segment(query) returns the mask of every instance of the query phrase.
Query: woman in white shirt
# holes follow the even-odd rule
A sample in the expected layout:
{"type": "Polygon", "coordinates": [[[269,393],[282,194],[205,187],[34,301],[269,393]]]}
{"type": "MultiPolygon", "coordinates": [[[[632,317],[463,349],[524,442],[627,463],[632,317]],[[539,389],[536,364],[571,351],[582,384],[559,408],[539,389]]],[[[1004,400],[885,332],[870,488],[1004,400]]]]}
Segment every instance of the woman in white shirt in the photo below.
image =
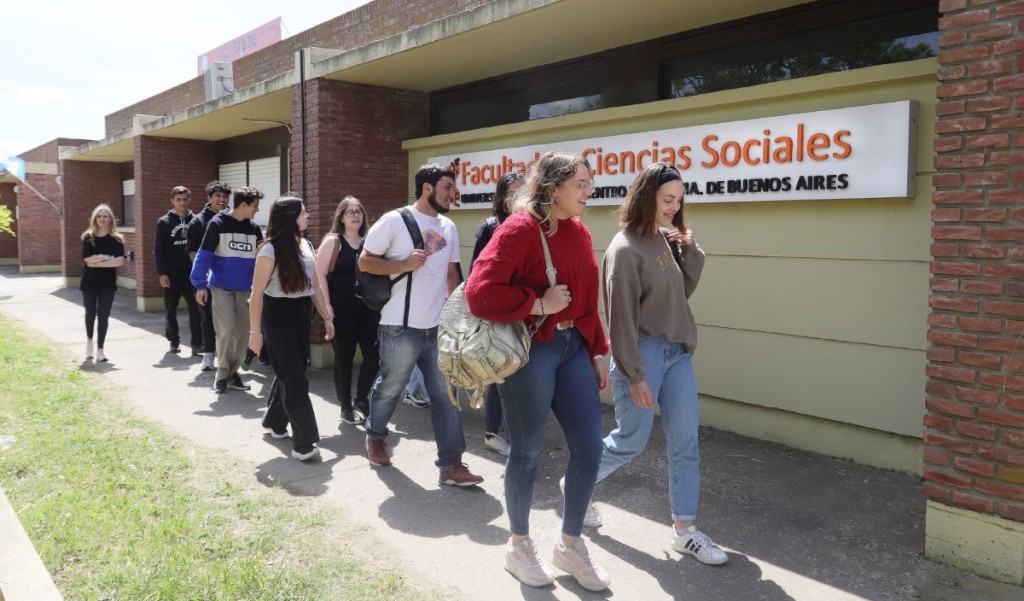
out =
{"type": "Polygon", "coordinates": [[[309,218],[301,199],[289,196],[277,199],[271,207],[266,239],[261,243],[257,255],[249,309],[251,328],[248,345],[258,355],[265,343],[275,375],[268,400],[268,409],[261,423],[275,439],[288,437],[287,426],[291,424],[293,444],[292,457],[304,461],[318,455],[319,434],[308,391],[309,386],[305,371],[309,353],[312,307],[314,303],[325,322],[326,330],[325,341],[334,338],[333,311],[325,301],[315,271],[315,253],[310,242],[302,238],[302,232],[307,230],[309,218]]]}

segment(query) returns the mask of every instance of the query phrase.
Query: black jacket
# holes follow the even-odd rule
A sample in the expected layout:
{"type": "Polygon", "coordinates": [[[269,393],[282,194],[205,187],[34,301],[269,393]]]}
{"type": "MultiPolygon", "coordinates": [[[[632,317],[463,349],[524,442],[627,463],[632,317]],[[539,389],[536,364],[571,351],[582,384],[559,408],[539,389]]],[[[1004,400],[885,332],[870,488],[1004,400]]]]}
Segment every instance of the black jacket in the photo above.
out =
{"type": "Polygon", "coordinates": [[[212,218],[218,213],[212,209],[210,203],[207,203],[201,212],[195,215],[190,224],[188,232],[188,240],[187,249],[189,253],[196,253],[200,249],[207,225],[212,218]]]}
{"type": "Polygon", "coordinates": [[[156,262],[157,274],[164,275],[172,272],[191,271],[191,261],[188,254],[188,239],[190,224],[194,218],[193,212],[188,211],[185,217],[178,216],[172,209],[157,221],[154,254],[156,262]]]}

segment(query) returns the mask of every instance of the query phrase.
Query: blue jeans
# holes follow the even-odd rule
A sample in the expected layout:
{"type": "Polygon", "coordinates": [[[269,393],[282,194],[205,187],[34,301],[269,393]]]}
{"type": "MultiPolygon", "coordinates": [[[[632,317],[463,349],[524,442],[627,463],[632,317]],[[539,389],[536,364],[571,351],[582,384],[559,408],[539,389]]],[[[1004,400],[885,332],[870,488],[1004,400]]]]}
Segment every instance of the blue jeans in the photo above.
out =
{"type": "Polygon", "coordinates": [[[565,479],[565,504],[563,513],[562,532],[571,536],[580,536],[583,518],[592,494],[602,453],[600,397],[591,362],[583,339],[574,328],[566,330],[556,330],[554,339],[549,342],[532,341],[529,363],[499,386],[501,401],[510,449],[504,477],[506,505],[512,535],[523,536],[529,535],[529,517],[538,458],[542,451],[549,411],[553,411],[563,431],[570,453],[565,479]]]}
{"type": "Polygon", "coordinates": [[[433,430],[439,456],[434,464],[443,470],[460,463],[466,447],[460,411],[449,400],[446,380],[438,368],[437,357],[437,327],[426,329],[387,325],[379,325],[378,338],[380,354],[380,374],[374,384],[370,399],[370,415],[365,424],[368,439],[383,439],[389,435],[388,424],[400,399],[404,394],[414,366],[418,366],[423,375],[426,388],[431,401],[430,407],[433,430]]]}
{"type": "MultiPolygon", "coordinates": [[[[669,342],[662,336],[640,339],[639,347],[648,385],[660,410],[669,464],[669,488],[672,516],[674,520],[690,521],[695,520],[700,491],[698,428],[699,424],[698,396],[691,358],[683,345],[669,342]]],[[[617,426],[604,440],[604,449],[598,474],[598,481],[602,480],[616,469],[629,461],[645,448],[652,429],[655,412],[638,406],[633,402],[629,383],[619,371],[613,358],[611,366],[611,377],[615,403],[615,415],[617,426]]]]}

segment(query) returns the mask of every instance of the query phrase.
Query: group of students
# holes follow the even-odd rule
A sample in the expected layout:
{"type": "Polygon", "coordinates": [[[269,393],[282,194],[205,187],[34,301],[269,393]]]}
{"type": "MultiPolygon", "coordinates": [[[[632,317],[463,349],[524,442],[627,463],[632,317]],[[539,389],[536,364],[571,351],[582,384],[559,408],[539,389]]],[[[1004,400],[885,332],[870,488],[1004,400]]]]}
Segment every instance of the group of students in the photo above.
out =
{"type": "MultiPolygon", "coordinates": [[[[529,519],[536,472],[549,412],[553,412],[565,435],[570,457],[560,486],[564,499],[561,530],[550,563],[572,575],[585,589],[607,589],[611,578],[589,552],[581,535],[583,527],[601,527],[602,520],[591,500],[596,485],[646,448],[657,409],[666,435],[673,548],[711,566],[727,562],[728,556],[694,525],[700,489],[697,391],[691,358],[697,343],[696,325],[688,303],[701,277],[705,255],[683,220],[683,181],[677,168],[665,163],[650,164],[638,175],[618,212],[621,229],[611,240],[599,270],[589,231],[580,219],[594,187],[592,168],[581,155],[548,151],[525,174],[507,174],[498,182],[492,216],[479,227],[465,296],[471,312],[480,318],[538,324],[526,366],[489,391],[485,406],[487,447],[505,451],[504,493],[511,534],[505,549],[504,567],[524,584],[540,587],[554,583],[554,575],[530,535],[529,519]],[[606,437],[602,435],[600,392],[612,387],[616,426],[606,437]],[[556,285],[548,281],[546,252],[556,273],[556,285]],[[597,309],[603,295],[608,336],[597,309]],[[507,443],[497,435],[504,426],[507,443]]],[[[445,298],[461,283],[458,232],[447,214],[455,194],[455,173],[440,165],[425,165],[416,172],[416,202],[384,214],[370,227],[365,209],[355,197],[344,197],[317,252],[303,235],[310,219],[300,198],[285,196],[272,204],[266,236],[227,221],[249,222],[260,201],[246,202],[248,189],[236,190],[234,209],[209,219],[190,273],[198,305],[207,305],[206,289],[212,289],[215,314],[234,313],[236,323],[247,322],[248,342],[222,351],[222,328],[217,328],[218,380],[233,385],[237,361],[246,347],[257,353],[266,345],[275,375],[263,424],[273,438],[293,437],[293,457],[304,461],[317,455],[319,435],[305,379],[313,306],[325,321],[325,340],[334,340],[336,389],[343,423],[365,423],[367,457],[372,466],[392,465],[388,424],[417,367],[428,395],[441,484],[465,487],[484,481],[461,461],[466,448],[460,411],[448,400],[448,385],[437,364],[437,330],[445,298]],[[392,277],[392,297],[377,314],[355,296],[356,270],[392,277]],[[352,362],[357,344],[364,358],[353,399],[352,362]],[[242,254],[253,264],[247,272],[241,264],[242,254]],[[249,300],[244,321],[239,305],[249,300]]],[[[108,207],[105,220],[93,220],[83,238],[92,237],[95,252],[86,256],[86,270],[114,267],[119,250],[101,239],[118,236],[108,207]]],[[[102,354],[105,321],[101,317],[99,349],[102,354]]]]}

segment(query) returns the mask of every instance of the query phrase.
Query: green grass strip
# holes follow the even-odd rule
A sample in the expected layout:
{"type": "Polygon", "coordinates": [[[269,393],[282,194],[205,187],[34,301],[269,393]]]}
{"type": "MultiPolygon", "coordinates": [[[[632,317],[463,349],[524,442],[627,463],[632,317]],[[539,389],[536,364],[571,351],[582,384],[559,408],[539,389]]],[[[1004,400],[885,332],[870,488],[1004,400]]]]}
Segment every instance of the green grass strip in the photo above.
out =
{"type": "Polygon", "coordinates": [[[351,550],[358,547],[358,531],[347,531],[341,520],[282,490],[265,488],[246,478],[252,471],[211,452],[188,448],[154,425],[133,417],[99,375],[83,373],[45,347],[47,341],[29,336],[14,320],[0,316],[0,435],[16,435],[14,447],[0,453],[0,483],[66,600],[211,600],[425,599],[398,574],[351,550]]]}

